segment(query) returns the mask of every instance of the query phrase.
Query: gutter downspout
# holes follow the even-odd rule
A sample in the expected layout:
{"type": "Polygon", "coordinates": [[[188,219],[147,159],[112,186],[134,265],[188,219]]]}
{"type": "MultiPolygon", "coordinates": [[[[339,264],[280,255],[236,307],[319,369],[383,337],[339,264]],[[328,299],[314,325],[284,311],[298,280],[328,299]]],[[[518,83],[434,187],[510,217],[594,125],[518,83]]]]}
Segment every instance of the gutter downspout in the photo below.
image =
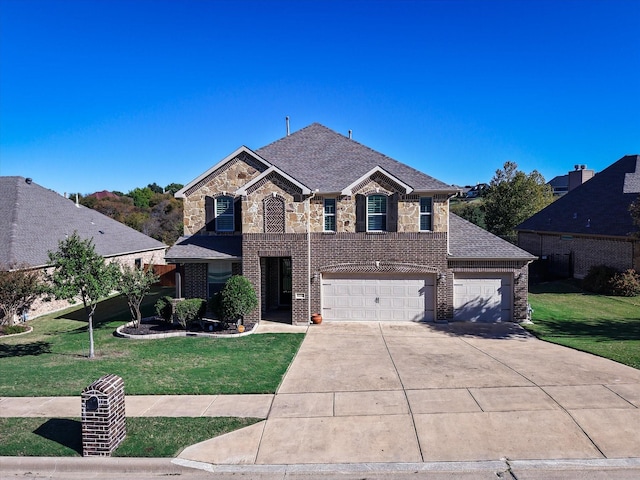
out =
{"type": "Polygon", "coordinates": [[[313,199],[318,191],[317,188],[307,199],[307,265],[308,269],[307,282],[307,308],[308,312],[307,319],[307,323],[310,323],[311,315],[311,281],[312,277],[311,272],[311,247],[310,228],[311,224],[310,219],[310,214],[311,210],[310,203],[311,199],[313,199]]]}

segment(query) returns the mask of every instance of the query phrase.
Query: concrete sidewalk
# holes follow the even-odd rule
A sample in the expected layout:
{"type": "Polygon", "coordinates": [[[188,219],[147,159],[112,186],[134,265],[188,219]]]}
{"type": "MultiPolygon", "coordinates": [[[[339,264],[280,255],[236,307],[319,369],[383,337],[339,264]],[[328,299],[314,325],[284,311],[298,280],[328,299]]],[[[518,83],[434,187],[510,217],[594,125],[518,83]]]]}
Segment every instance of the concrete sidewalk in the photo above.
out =
{"type": "MultiPolygon", "coordinates": [[[[535,478],[538,464],[571,460],[597,472],[597,466],[616,468],[615,462],[637,474],[640,460],[640,371],[599,357],[539,341],[514,324],[492,325],[457,324],[443,325],[326,322],[310,328],[276,395],[206,396],[126,396],[126,407],[128,416],[248,416],[266,419],[249,427],[188,447],[174,461],[178,464],[213,471],[250,467],[251,472],[275,466],[352,465],[415,465],[435,465],[445,462],[517,462],[535,474],[518,478],[535,478]]],[[[80,396],[67,398],[0,398],[0,416],[80,416],[80,396]]]]}
{"type": "Polygon", "coordinates": [[[178,458],[208,464],[332,464],[336,463],[488,461],[506,458],[521,460],[558,459],[603,459],[640,457],[640,371],[599,357],[539,341],[515,325],[455,325],[362,323],[326,323],[310,329],[276,396],[266,421],[185,449],[178,458]]]}

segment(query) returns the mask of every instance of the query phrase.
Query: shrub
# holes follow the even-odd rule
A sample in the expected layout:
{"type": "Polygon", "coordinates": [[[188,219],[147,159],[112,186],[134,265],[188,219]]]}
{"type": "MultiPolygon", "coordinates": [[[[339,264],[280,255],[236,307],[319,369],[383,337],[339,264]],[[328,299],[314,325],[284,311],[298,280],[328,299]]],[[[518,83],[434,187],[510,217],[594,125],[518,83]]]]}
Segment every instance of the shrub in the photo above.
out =
{"type": "Polygon", "coordinates": [[[177,303],[175,307],[175,312],[176,318],[181,327],[186,329],[190,323],[197,321],[203,317],[206,311],[206,301],[202,299],[195,298],[191,299],[186,299],[177,303]]]}
{"type": "Polygon", "coordinates": [[[158,316],[162,318],[165,322],[172,322],[172,317],[173,311],[172,304],[173,298],[169,296],[164,296],[157,300],[155,306],[155,310],[158,316]]]}
{"type": "Polygon", "coordinates": [[[610,285],[611,292],[613,295],[631,297],[640,295],[640,275],[634,269],[629,269],[623,272],[616,273],[611,280],[610,285]]]}
{"type": "Polygon", "coordinates": [[[235,322],[241,323],[243,317],[258,307],[258,300],[252,285],[247,278],[239,275],[233,275],[225,284],[222,290],[211,298],[210,303],[211,309],[221,321],[226,323],[235,322]]]}
{"type": "Polygon", "coordinates": [[[590,268],[583,281],[582,286],[585,290],[600,294],[611,294],[611,283],[614,276],[618,273],[616,269],[603,265],[598,265],[590,268]]]}

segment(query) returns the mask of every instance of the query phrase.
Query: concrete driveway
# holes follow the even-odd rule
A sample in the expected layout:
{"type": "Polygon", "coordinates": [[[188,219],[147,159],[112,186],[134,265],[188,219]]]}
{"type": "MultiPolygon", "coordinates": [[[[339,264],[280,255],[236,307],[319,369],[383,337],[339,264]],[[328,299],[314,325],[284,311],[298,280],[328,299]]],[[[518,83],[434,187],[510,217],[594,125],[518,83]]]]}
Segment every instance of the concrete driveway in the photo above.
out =
{"type": "Polygon", "coordinates": [[[561,459],[603,459],[640,457],[640,371],[602,358],[539,341],[514,324],[490,325],[458,324],[442,325],[326,322],[311,328],[272,402],[267,419],[248,428],[189,447],[181,453],[179,459],[218,464],[323,464],[384,462],[407,463],[462,461],[561,459]]]}

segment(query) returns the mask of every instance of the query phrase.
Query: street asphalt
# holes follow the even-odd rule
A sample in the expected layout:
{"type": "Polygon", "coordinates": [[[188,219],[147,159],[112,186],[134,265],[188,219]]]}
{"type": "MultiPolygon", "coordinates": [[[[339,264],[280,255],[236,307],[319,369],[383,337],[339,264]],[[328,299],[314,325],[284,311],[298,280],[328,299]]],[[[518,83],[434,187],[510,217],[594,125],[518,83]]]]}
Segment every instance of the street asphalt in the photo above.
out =
{"type": "MultiPolygon", "coordinates": [[[[50,473],[47,478],[80,478],[82,470],[101,471],[93,464],[106,465],[109,471],[119,468],[138,475],[178,474],[193,478],[214,472],[217,478],[339,478],[559,478],[640,478],[640,371],[609,360],[537,340],[516,324],[435,324],[356,322],[348,323],[327,322],[309,327],[304,342],[275,395],[209,396],[126,396],[127,416],[245,416],[265,418],[261,423],[185,448],[176,459],[68,459],[0,458],[2,478],[27,472],[50,473]]],[[[0,416],[77,417],[80,411],[80,397],[14,398],[0,398],[0,416]]],[[[261,331],[301,331],[301,327],[261,324],[261,331]]]]}

